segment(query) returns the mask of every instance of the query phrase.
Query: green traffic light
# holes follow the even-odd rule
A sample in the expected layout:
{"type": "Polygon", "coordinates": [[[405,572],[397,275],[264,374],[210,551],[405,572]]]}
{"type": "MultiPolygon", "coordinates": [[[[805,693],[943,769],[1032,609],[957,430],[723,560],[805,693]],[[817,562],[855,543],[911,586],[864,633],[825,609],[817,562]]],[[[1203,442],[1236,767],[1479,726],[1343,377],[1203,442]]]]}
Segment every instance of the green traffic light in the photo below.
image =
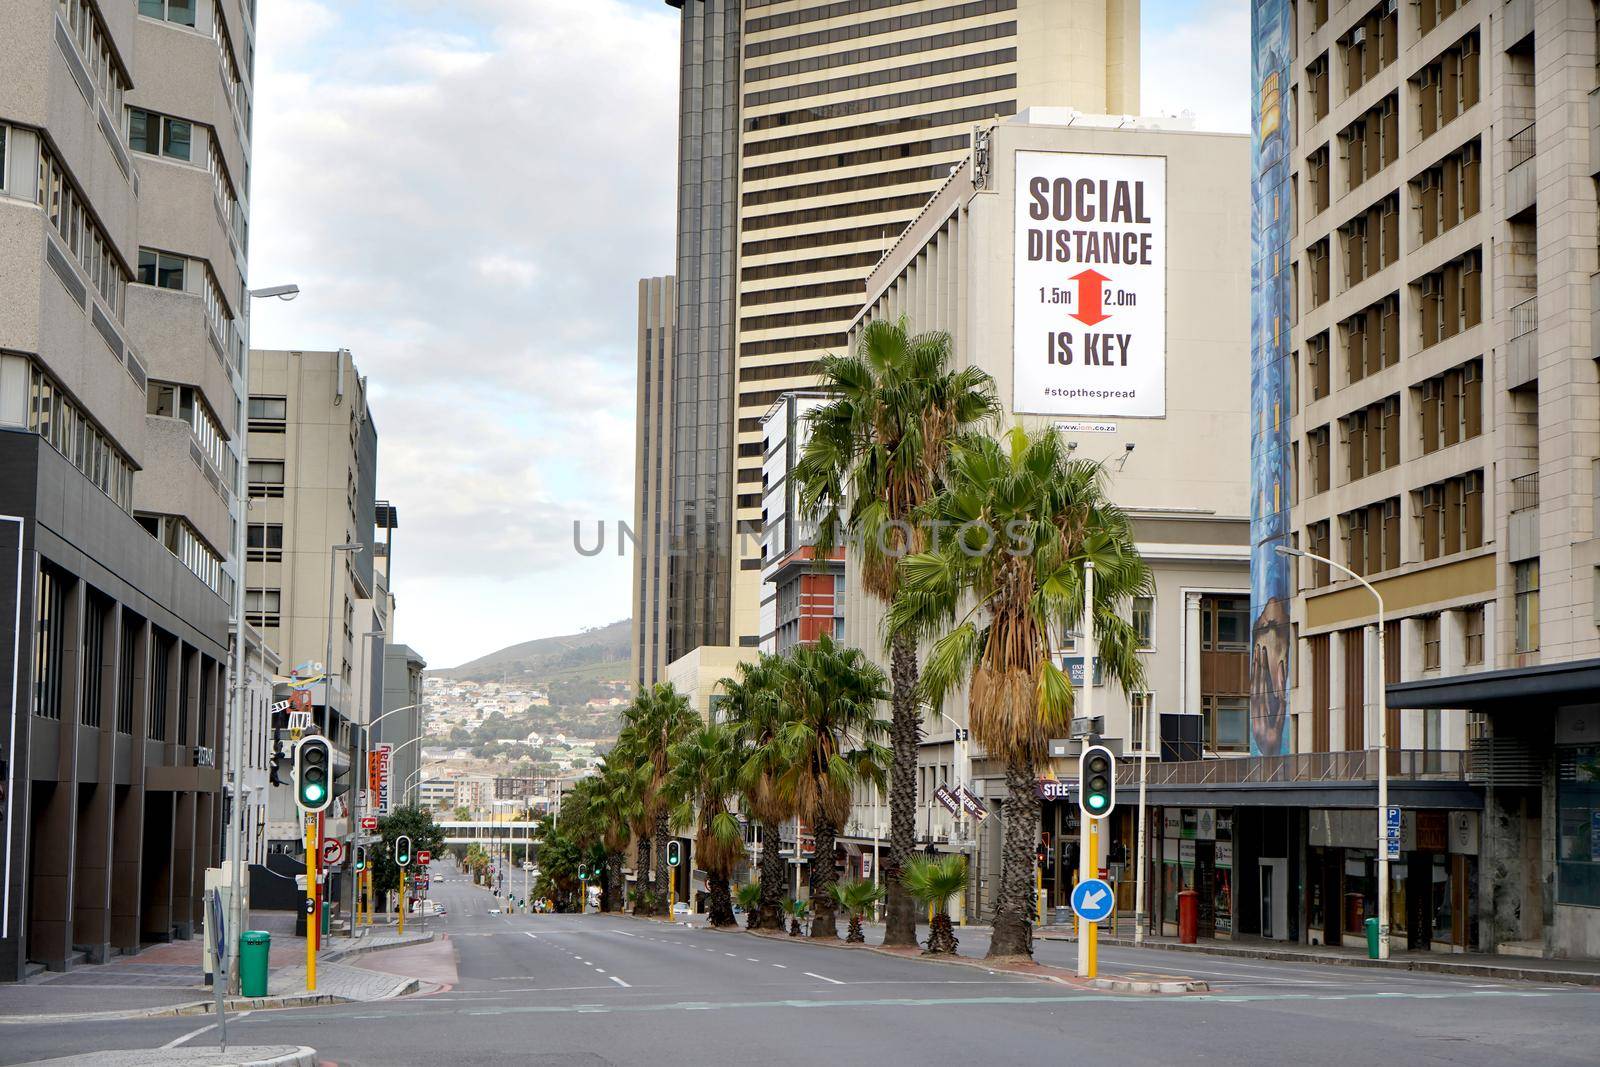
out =
{"type": "Polygon", "coordinates": [[[1105,803],[1105,797],[1097,795],[1091,795],[1088,800],[1090,806],[1097,809],[1103,807],[1105,803]]]}
{"type": "Polygon", "coordinates": [[[324,795],[324,791],[320,784],[312,783],[307,786],[305,791],[307,799],[314,803],[320,801],[324,795]]]}

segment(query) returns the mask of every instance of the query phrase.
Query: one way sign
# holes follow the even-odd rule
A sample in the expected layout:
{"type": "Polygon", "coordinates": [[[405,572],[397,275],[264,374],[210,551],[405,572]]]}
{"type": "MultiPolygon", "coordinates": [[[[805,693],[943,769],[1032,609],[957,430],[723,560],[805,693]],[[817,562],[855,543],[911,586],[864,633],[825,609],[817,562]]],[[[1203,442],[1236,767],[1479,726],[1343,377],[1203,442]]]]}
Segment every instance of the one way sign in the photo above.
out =
{"type": "Polygon", "coordinates": [[[1114,894],[1111,887],[1107,882],[1097,878],[1082,881],[1074,888],[1071,898],[1072,909],[1084,921],[1098,923],[1109,916],[1114,906],[1114,894]]]}

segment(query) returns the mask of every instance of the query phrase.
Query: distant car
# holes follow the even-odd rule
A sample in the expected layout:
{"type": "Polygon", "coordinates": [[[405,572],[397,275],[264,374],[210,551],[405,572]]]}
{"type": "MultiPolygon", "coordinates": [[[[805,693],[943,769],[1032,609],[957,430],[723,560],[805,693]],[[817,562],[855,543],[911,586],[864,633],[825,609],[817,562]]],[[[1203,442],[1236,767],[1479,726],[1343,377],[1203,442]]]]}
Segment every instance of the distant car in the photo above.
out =
{"type": "Polygon", "coordinates": [[[679,901],[673,906],[673,914],[686,916],[692,913],[688,903],[679,901]]]}
{"type": "Polygon", "coordinates": [[[488,914],[493,915],[497,915],[501,914],[501,909],[497,908],[493,908],[488,910],[488,914]]]}

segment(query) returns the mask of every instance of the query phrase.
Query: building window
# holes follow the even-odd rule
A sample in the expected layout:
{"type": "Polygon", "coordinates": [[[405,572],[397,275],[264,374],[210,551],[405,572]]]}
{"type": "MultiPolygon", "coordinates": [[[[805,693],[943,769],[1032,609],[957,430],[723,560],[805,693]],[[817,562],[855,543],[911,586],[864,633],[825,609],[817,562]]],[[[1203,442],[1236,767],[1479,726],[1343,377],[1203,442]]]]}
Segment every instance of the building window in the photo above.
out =
{"type": "Polygon", "coordinates": [[[1478,214],[1481,208],[1481,148],[1479,139],[1474,139],[1420,174],[1412,181],[1421,229],[1421,241],[1425,243],[1478,214]]]}
{"type": "Polygon", "coordinates": [[[187,161],[192,158],[193,125],[188,121],[136,108],[129,108],[129,146],[133,151],[187,161]]]}
{"type": "Polygon", "coordinates": [[[1239,752],[1248,750],[1248,696],[1219,696],[1209,695],[1202,698],[1202,709],[1204,718],[1205,746],[1214,752],[1239,752]]]}
{"type": "Polygon", "coordinates": [[[1341,131],[1340,136],[1347,165],[1346,176],[1346,191],[1352,191],[1398,158],[1398,94],[1391,94],[1341,131]]]}
{"type": "Polygon", "coordinates": [[[1153,703],[1153,693],[1146,691],[1134,691],[1129,694],[1131,717],[1130,729],[1133,751],[1143,750],[1150,740],[1148,733],[1148,719],[1153,703]]]}
{"type": "Polygon", "coordinates": [[[1218,597],[1202,599],[1201,622],[1202,651],[1248,651],[1248,624],[1249,604],[1247,599],[1234,597],[1218,597]]]}
{"type": "Polygon", "coordinates": [[[1514,638],[1514,649],[1518,654],[1536,651],[1540,646],[1539,620],[1540,604],[1539,588],[1540,576],[1540,566],[1537,558],[1514,564],[1515,629],[1514,638]]]}
{"type": "Polygon", "coordinates": [[[1325,425],[1308,432],[1306,438],[1308,466],[1308,475],[1307,480],[1310,496],[1327,491],[1330,486],[1330,428],[1325,425]]]}
{"type": "Polygon", "coordinates": [[[1340,420],[1342,434],[1346,448],[1346,480],[1354,481],[1394,466],[1399,463],[1400,407],[1398,394],[1354,412],[1340,420]]]}
{"type": "Polygon", "coordinates": [[[247,529],[247,539],[248,559],[253,561],[278,562],[282,560],[283,536],[283,528],[281,524],[250,524],[247,529]]]}
{"type": "Polygon", "coordinates": [[[1427,561],[1462,551],[1480,548],[1483,544],[1484,500],[1483,472],[1478,470],[1425,487],[1417,492],[1421,533],[1422,558],[1427,561]]]}
{"type": "Polygon", "coordinates": [[[1422,668],[1426,671],[1437,671],[1441,665],[1441,617],[1437,612],[1418,618],[1422,648],[1422,668]]]}
{"type": "MultiPolygon", "coordinates": [[[[1427,138],[1477,103],[1480,95],[1478,52],[1478,31],[1474,29],[1454,45],[1439,55],[1433,62],[1422,68],[1414,78],[1421,138],[1427,138]]],[[[1422,6],[1424,12],[1433,4],[1426,1],[1422,6]]],[[[1421,17],[1426,25],[1427,16],[1425,12],[1421,17]]]]}
{"type": "Polygon", "coordinates": [[[1415,387],[1424,455],[1478,436],[1482,433],[1482,360],[1475,359],[1444,373],[1423,381],[1415,387]]]}
{"type": "Polygon", "coordinates": [[[0,191],[6,190],[7,186],[6,176],[7,172],[6,163],[8,127],[0,124],[0,191]]]}
{"type": "Polygon", "coordinates": [[[62,717],[62,702],[64,675],[64,646],[65,642],[67,579],[65,575],[47,566],[41,566],[37,574],[35,618],[34,712],[37,716],[58,720],[62,717]]]}
{"type": "Polygon", "coordinates": [[[1154,598],[1147,596],[1133,597],[1131,620],[1137,642],[1136,647],[1143,650],[1153,648],[1153,620],[1154,598]]]}
{"type": "Polygon", "coordinates": [[[285,465],[283,461],[249,461],[247,468],[247,480],[249,484],[249,496],[254,497],[282,497],[284,492],[285,465]]]}
{"type": "Polygon", "coordinates": [[[1358,574],[1364,576],[1393,568],[1401,562],[1399,542],[1400,538],[1399,500],[1396,496],[1340,515],[1340,520],[1346,545],[1347,565],[1358,574]]]}
{"type": "Polygon", "coordinates": [[[249,429],[253,432],[284,433],[286,428],[287,408],[287,399],[283,397],[251,395],[248,402],[249,429]]]}
{"type": "Polygon", "coordinates": [[[31,392],[29,400],[28,429],[38,433],[73,464],[96,486],[124,510],[131,512],[133,471],[131,462],[81,410],[48,375],[36,367],[31,370],[31,392]]]}
{"type": "Polygon", "coordinates": [[[116,318],[121,319],[124,309],[124,293],[127,277],[114,245],[104,234],[89,212],[86,199],[79,191],[74,180],[48,149],[41,145],[40,151],[36,200],[67,249],[85,269],[91,283],[116,318]]]}
{"type": "Polygon", "coordinates": [[[138,280],[140,284],[155,286],[180,291],[185,289],[186,258],[146,248],[139,249],[138,280]]]}
{"type": "Polygon", "coordinates": [[[1422,332],[1421,342],[1424,348],[1440,342],[1480,324],[1482,311],[1482,251],[1476,248],[1419,279],[1416,284],[1422,332]]]}
{"type": "Polygon", "coordinates": [[[229,454],[225,444],[226,437],[216,416],[212,414],[196,387],[151,380],[147,386],[147,414],[180,419],[189,426],[201,451],[219,471],[225,469],[229,454]]]}
{"type": "Polygon", "coordinates": [[[276,627],[280,626],[281,590],[269,588],[262,589],[247,589],[245,593],[245,608],[249,622],[254,625],[268,627],[276,627]]]}
{"type": "Polygon", "coordinates": [[[152,18],[174,23],[192,28],[196,26],[198,0],[139,0],[139,14],[152,18]]]}
{"type": "Polygon", "coordinates": [[[1346,79],[1346,95],[1352,95],[1396,59],[1398,33],[1397,0],[1383,0],[1339,40],[1344,52],[1346,79]]]}
{"type": "Polygon", "coordinates": [[[1464,657],[1464,664],[1469,665],[1482,665],[1485,657],[1484,639],[1485,621],[1485,609],[1482,604],[1462,610],[1464,657]]]}
{"type": "Polygon", "coordinates": [[[1347,383],[1351,384],[1398,363],[1400,357],[1398,296],[1391,294],[1339,323],[1344,338],[1347,367],[1347,383]]]}
{"type": "Polygon", "coordinates": [[[1556,901],[1561,904],[1600,908],[1600,835],[1594,831],[1600,824],[1600,745],[1583,746],[1562,746],[1558,749],[1557,796],[1558,842],[1556,901]]]}
{"type": "MultiPolygon", "coordinates": [[[[1317,556],[1328,558],[1331,546],[1331,527],[1328,519],[1307,526],[1307,550],[1317,556]]],[[[1311,579],[1308,588],[1319,588],[1330,583],[1330,567],[1319,560],[1311,560],[1311,579]]]]}

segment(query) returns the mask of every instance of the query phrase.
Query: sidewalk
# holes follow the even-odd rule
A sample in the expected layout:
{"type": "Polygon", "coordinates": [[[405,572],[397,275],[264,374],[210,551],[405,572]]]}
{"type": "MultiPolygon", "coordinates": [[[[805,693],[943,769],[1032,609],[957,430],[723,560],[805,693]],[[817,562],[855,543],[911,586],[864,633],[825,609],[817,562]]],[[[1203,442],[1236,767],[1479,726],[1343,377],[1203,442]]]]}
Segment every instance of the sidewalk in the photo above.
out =
{"type": "MultiPolygon", "coordinates": [[[[1284,962],[1356,967],[1383,968],[1508,980],[1600,986],[1600,960],[1545,959],[1484,953],[1446,953],[1392,948],[1390,961],[1369,960],[1364,946],[1312,946],[1251,939],[1236,941],[1202,940],[1196,944],[1183,944],[1173,937],[1146,937],[1142,948],[1284,962]]],[[[1035,935],[1044,940],[1074,941],[1070,927],[1043,927],[1035,935]]],[[[1099,937],[1100,947],[1135,948],[1133,937],[1099,937]]]]}
{"type": "MultiPolygon", "coordinates": [[[[0,985],[0,1022],[36,1021],[42,1017],[130,1015],[206,1014],[214,1010],[214,989],[203,982],[203,941],[199,938],[149,946],[135,956],[118,956],[101,965],[81,965],[65,972],[40,974],[26,983],[0,985]]],[[[368,953],[429,943],[435,933],[408,930],[403,938],[385,926],[366,928],[355,938],[329,938],[318,955],[318,988],[314,995],[306,991],[306,940],[292,935],[294,915],[282,913],[252,913],[250,929],[266,929],[272,936],[267,998],[229,997],[229,1009],[255,1009],[310,1003],[383,1000],[417,991],[418,979],[362,967],[351,961],[368,953]]]]}

